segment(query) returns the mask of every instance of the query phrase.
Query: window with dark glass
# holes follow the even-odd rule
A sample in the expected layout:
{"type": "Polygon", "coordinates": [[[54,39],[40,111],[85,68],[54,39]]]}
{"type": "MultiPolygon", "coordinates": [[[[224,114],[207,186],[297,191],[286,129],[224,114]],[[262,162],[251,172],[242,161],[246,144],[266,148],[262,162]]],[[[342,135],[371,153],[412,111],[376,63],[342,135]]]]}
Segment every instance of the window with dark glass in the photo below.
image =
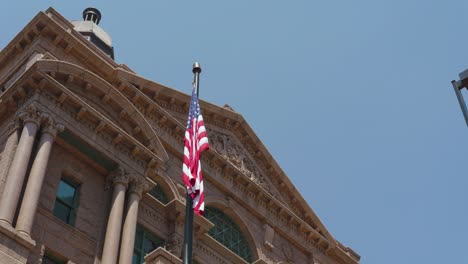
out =
{"type": "Polygon", "coordinates": [[[206,218],[214,224],[214,227],[209,231],[209,235],[239,256],[249,263],[252,263],[253,259],[253,255],[247,240],[241,231],[238,225],[229,217],[220,210],[216,208],[212,207],[205,207],[204,217],[206,218]]]}
{"type": "Polygon", "coordinates": [[[61,179],[58,188],[53,213],[59,219],[68,224],[73,226],[75,222],[76,211],[78,207],[79,198],[78,195],[78,186],[77,184],[65,179],[61,179]]]}
{"type": "Polygon", "coordinates": [[[139,264],[144,263],[144,257],[160,246],[164,246],[165,241],[161,238],[153,234],[142,226],[141,225],[137,225],[135,240],[133,257],[132,264],[139,264]]]}
{"type": "Polygon", "coordinates": [[[57,257],[54,256],[48,253],[45,253],[43,258],[42,261],[43,264],[64,264],[67,262],[64,260],[62,260],[57,257]]]}
{"type": "Polygon", "coordinates": [[[164,191],[160,186],[159,184],[154,187],[154,188],[150,190],[149,194],[153,197],[160,201],[161,203],[166,204],[168,203],[168,199],[167,196],[164,191]]]}

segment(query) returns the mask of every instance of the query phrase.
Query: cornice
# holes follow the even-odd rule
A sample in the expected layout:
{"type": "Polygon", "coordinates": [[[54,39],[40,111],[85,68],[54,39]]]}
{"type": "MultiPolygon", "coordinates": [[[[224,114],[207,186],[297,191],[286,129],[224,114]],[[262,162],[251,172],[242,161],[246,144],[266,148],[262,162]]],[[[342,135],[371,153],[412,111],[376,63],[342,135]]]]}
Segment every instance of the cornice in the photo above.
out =
{"type": "MultiPolygon", "coordinates": [[[[324,251],[330,248],[332,244],[321,234],[311,226],[296,215],[286,206],[242,173],[239,169],[228,162],[221,156],[214,152],[209,151],[204,154],[202,158],[204,174],[204,179],[218,188],[231,197],[244,208],[248,208],[262,221],[275,227],[276,231],[300,248],[305,252],[310,252],[310,246],[316,247],[324,251]],[[218,175],[221,177],[214,177],[218,175]]],[[[174,135],[159,126],[158,133],[163,142],[172,142],[174,135]]],[[[170,152],[177,156],[180,161],[183,156],[182,149],[182,142],[179,148],[167,148],[170,152]]]]}
{"type": "MultiPolygon", "coordinates": [[[[0,100],[14,102],[14,110],[8,112],[12,113],[29,98],[34,97],[40,100],[44,99],[54,103],[48,104],[48,108],[52,107],[51,112],[59,111],[70,115],[76,122],[71,127],[79,126],[83,129],[89,129],[91,133],[98,135],[105,142],[107,137],[108,142],[110,148],[115,148],[115,154],[119,153],[120,157],[126,156],[123,161],[132,161],[137,167],[142,167],[144,172],[147,167],[155,168],[155,166],[162,166],[164,162],[156,155],[118,126],[97,111],[92,108],[62,85],[49,76],[36,72],[33,66],[17,80],[12,87],[0,95],[0,100]],[[118,135],[119,142],[115,142],[115,137],[111,138],[103,135],[104,130],[99,131],[98,127],[104,123],[107,133],[118,135]],[[94,116],[96,120],[100,120],[92,126],[88,120],[84,124],[85,119],[84,114],[88,116],[94,116]],[[65,94],[73,101],[60,102],[60,95],[65,94]],[[80,105],[79,109],[88,109],[81,115],[76,104],[80,105]],[[17,92],[20,88],[23,92],[17,92]],[[140,151],[134,151],[136,147],[140,151]],[[62,91],[57,94],[57,90],[62,91]],[[20,99],[16,98],[18,96],[22,97],[20,99]]],[[[2,113],[8,113],[0,109],[0,118],[2,113]]],[[[6,108],[4,104],[0,104],[4,108],[6,108]]]]}

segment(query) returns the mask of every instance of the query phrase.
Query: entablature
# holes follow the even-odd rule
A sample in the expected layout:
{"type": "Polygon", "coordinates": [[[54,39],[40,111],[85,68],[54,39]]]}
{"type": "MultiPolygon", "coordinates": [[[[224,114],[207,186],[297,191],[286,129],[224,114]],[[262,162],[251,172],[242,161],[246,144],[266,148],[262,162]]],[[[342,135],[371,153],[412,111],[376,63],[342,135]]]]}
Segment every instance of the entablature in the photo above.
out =
{"type": "Polygon", "coordinates": [[[0,113],[0,117],[7,116],[12,113],[27,100],[35,100],[42,101],[53,113],[59,112],[66,113],[75,121],[72,126],[77,127],[78,131],[82,130],[86,130],[89,135],[94,135],[94,140],[101,138],[103,142],[107,142],[107,149],[115,149],[115,154],[121,155],[122,161],[133,163],[132,167],[136,167],[145,174],[149,170],[153,170],[159,166],[164,167],[164,162],[161,158],[132,136],[92,107],[64,86],[47,74],[30,70],[17,81],[15,85],[0,95],[0,100],[11,103],[1,104],[0,113]]]}

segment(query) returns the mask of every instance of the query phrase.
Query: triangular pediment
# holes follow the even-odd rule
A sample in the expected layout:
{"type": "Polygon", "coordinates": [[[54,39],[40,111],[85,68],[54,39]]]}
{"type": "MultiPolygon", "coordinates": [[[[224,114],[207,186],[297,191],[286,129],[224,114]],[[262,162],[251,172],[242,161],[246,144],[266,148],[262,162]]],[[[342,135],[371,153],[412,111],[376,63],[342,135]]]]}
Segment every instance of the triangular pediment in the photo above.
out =
{"type": "Polygon", "coordinates": [[[230,132],[217,128],[212,127],[208,129],[211,150],[216,152],[229,163],[236,168],[243,174],[278,200],[286,204],[288,201],[284,199],[278,189],[271,181],[268,176],[268,173],[263,171],[257,164],[255,160],[244,145],[239,141],[237,137],[230,132]]]}
{"type": "MultiPolygon", "coordinates": [[[[306,222],[325,238],[334,245],[335,241],[317,216],[302,197],[260,140],[240,114],[236,113],[231,107],[221,107],[205,102],[201,102],[203,114],[208,133],[211,148],[211,152],[215,153],[227,164],[236,168],[237,173],[241,174],[245,177],[250,179],[253,183],[273,197],[301,219],[306,222]]],[[[187,103],[190,99],[188,94],[183,98],[166,97],[170,92],[164,89],[160,89],[158,94],[164,94],[164,96],[158,96],[157,101],[167,112],[182,123],[184,124],[188,109],[187,103]]]]}

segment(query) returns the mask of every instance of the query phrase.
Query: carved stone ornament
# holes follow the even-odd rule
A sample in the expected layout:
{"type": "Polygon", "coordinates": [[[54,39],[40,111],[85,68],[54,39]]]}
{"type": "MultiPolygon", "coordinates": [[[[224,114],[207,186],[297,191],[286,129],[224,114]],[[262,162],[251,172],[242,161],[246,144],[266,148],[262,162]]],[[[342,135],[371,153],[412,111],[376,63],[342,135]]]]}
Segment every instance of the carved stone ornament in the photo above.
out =
{"type": "Polygon", "coordinates": [[[113,184],[115,185],[120,183],[121,184],[125,184],[123,185],[127,186],[131,178],[130,179],[130,175],[128,171],[122,167],[119,167],[111,173],[110,178],[113,184]]]}
{"type": "Polygon", "coordinates": [[[182,257],[182,239],[180,235],[174,232],[169,237],[166,243],[166,246],[167,250],[176,256],[180,258],[182,257]]]}
{"type": "Polygon", "coordinates": [[[44,263],[43,262],[43,256],[44,258],[46,248],[45,245],[41,245],[40,247],[39,258],[37,263],[40,264],[44,263]]]}
{"type": "Polygon", "coordinates": [[[293,257],[294,257],[293,250],[290,244],[284,243],[283,243],[281,248],[284,258],[286,261],[286,263],[295,263],[293,257]]]}
{"type": "Polygon", "coordinates": [[[237,144],[232,138],[231,136],[214,131],[210,131],[211,148],[215,150],[232,164],[240,170],[243,174],[247,176],[253,181],[269,192],[271,192],[270,187],[266,181],[264,176],[258,169],[256,165],[246,154],[246,152],[241,145],[237,144]]]}
{"type": "Polygon", "coordinates": [[[41,115],[41,119],[42,133],[47,133],[51,135],[55,138],[57,134],[58,133],[63,132],[65,128],[63,124],[58,124],[51,118],[49,114],[45,113],[42,113],[41,115]]]}
{"type": "Polygon", "coordinates": [[[18,114],[19,119],[23,121],[23,123],[27,123],[29,122],[34,123],[39,126],[40,124],[41,114],[38,110],[36,105],[35,104],[31,104],[23,111],[18,114]]]}
{"type": "Polygon", "coordinates": [[[141,200],[142,194],[142,193],[146,192],[149,190],[150,186],[146,181],[134,178],[130,183],[129,190],[129,192],[137,194],[141,200]]]}
{"type": "Polygon", "coordinates": [[[8,130],[11,131],[17,130],[21,128],[22,122],[22,121],[19,115],[16,115],[13,120],[9,123],[9,127],[8,130]]]}

